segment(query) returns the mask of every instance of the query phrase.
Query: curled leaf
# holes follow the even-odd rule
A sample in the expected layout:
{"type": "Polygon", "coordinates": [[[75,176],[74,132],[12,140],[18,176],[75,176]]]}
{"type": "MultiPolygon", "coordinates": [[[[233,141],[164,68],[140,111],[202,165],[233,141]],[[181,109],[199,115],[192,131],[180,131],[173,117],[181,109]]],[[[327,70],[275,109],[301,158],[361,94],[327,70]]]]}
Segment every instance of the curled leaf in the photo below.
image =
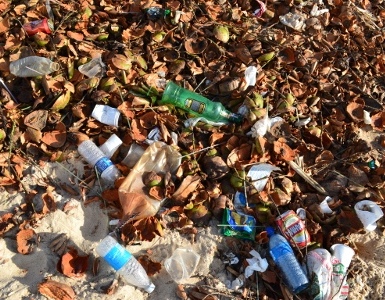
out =
{"type": "Polygon", "coordinates": [[[74,290],[69,285],[55,281],[51,280],[47,280],[47,281],[40,283],[38,287],[38,291],[43,295],[49,299],[56,300],[74,300],[76,295],[75,294],[74,290]]]}
{"type": "Polygon", "coordinates": [[[59,262],[59,271],[65,275],[69,277],[83,277],[88,267],[88,263],[89,255],[83,256],[79,256],[77,250],[75,249],[71,249],[66,253],[62,256],[59,262]]]}
{"type": "Polygon", "coordinates": [[[17,251],[22,254],[28,254],[32,252],[36,246],[37,244],[37,236],[33,229],[24,229],[20,231],[19,231],[16,237],[17,243],[17,251]]]}

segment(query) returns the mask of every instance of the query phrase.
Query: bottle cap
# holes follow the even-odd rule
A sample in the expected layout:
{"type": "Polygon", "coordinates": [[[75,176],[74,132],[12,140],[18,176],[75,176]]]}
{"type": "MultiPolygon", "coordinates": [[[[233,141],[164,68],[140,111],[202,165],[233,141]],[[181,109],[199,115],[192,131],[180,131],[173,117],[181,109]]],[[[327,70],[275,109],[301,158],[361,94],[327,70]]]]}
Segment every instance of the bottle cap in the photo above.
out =
{"type": "Polygon", "coordinates": [[[269,226],[265,228],[267,229],[266,230],[268,237],[270,237],[275,234],[275,231],[273,227],[269,226]]]}
{"type": "Polygon", "coordinates": [[[152,293],[154,291],[155,287],[155,286],[152,282],[150,285],[143,289],[148,293],[152,293]]]}

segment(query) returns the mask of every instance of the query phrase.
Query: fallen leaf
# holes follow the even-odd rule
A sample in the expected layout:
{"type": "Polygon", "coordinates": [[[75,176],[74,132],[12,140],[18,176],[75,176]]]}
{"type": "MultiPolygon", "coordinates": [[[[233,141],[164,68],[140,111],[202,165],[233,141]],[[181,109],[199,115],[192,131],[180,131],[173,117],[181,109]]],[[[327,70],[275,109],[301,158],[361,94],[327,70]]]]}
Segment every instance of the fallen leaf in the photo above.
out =
{"type": "Polygon", "coordinates": [[[63,283],[51,280],[46,280],[46,281],[39,284],[38,286],[38,290],[41,294],[50,299],[55,300],[74,300],[76,295],[74,291],[71,286],[68,285],[63,283]]]}
{"type": "Polygon", "coordinates": [[[2,215],[0,219],[0,236],[1,236],[15,226],[12,220],[13,216],[13,214],[11,213],[6,213],[2,215]]]}
{"type": "Polygon", "coordinates": [[[195,191],[201,180],[200,176],[196,175],[187,175],[183,180],[183,181],[179,187],[172,196],[173,200],[179,203],[183,203],[187,200],[189,195],[194,191],[195,191]]]}
{"type": "Polygon", "coordinates": [[[20,253],[25,255],[30,253],[34,250],[37,245],[37,236],[33,229],[23,229],[18,232],[16,236],[17,246],[17,251],[20,253]]]}
{"type": "Polygon", "coordinates": [[[148,276],[152,276],[159,272],[160,271],[162,267],[161,263],[153,261],[148,255],[142,255],[137,258],[138,261],[143,267],[145,269],[148,276]]]}
{"type": "Polygon", "coordinates": [[[83,277],[88,267],[88,263],[89,255],[84,256],[80,256],[78,255],[78,251],[75,249],[71,249],[63,255],[59,261],[59,271],[63,274],[69,277],[83,277]]]}

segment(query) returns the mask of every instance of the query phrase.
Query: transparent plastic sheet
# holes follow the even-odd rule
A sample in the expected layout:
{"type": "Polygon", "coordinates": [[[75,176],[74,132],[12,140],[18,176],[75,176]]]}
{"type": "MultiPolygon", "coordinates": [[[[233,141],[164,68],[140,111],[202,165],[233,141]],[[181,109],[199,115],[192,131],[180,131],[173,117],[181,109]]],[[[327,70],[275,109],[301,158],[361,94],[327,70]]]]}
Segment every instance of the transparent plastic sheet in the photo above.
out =
{"type": "Polygon", "coordinates": [[[147,194],[142,178],[144,173],[152,171],[158,174],[165,174],[166,172],[175,173],[181,162],[181,154],[174,148],[162,142],[156,141],[149,146],[123,182],[119,189],[119,199],[123,209],[123,217],[122,221],[142,219],[141,218],[155,215],[159,208],[161,203],[161,201],[154,199],[147,194]]]}

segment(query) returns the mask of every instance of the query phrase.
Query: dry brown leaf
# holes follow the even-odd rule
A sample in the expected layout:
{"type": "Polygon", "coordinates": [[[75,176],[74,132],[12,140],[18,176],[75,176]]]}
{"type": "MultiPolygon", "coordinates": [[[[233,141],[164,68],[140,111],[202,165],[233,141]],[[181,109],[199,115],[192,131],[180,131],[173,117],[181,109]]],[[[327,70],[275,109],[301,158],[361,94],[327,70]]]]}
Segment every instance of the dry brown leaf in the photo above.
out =
{"type": "Polygon", "coordinates": [[[48,111],[44,110],[36,110],[27,115],[24,119],[24,124],[27,126],[37,130],[40,131],[45,128],[47,119],[48,117],[48,111]]]}
{"type": "Polygon", "coordinates": [[[0,219],[0,236],[1,236],[12,228],[14,227],[13,220],[12,222],[13,214],[11,213],[6,213],[2,215],[0,219]]]}
{"type": "Polygon", "coordinates": [[[40,283],[38,287],[38,291],[43,295],[49,299],[56,300],[74,300],[76,296],[74,291],[71,286],[70,286],[66,284],[51,280],[47,280],[47,281],[40,283]]]}
{"type": "Polygon", "coordinates": [[[88,263],[89,255],[84,256],[80,256],[78,255],[78,251],[75,249],[71,249],[66,253],[62,256],[59,262],[59,271],[63,274],[69,277],[83,277],[88,267],[88,263]]]}
{"type": "Polygon", "coordinates": [[[22,229],[24,230],[20,230],[16,236],[17,246],[17,251],[20,253],[25,255],[30,253],[34,250],[37,245],[37,240],[38,238],[34,230],[30,229],[22,229]]]}
{"type": "Polygon", "coordinates": [[[42,210],[42,214],[47,214],[47,213],[55,211],[57,208],[57,206],[52,192],[48,187],[46,194],[45,192],[42,196],[43,206],[42,210]]]}
{"type": "Polygon", "coordinates": [[[124,198],[122,197],[121,196],[120,201],[123,211],[123,215],[122,220],[123,222],[127,221],[133,217],[140,215],[141,215],[147,211],[152,211],[153,209],[152,205],[147,201],[147,197],[144,194],[140,193],[134,193],[130,192],[132,193],[126,193],[124,198]]]}
{"type": "Polygon", "coordinates": [[[141,240],[146,241],[152,241],[156,236],[156,235],[160,236],[164,235],[162,226],[158,219],[154,217],[150,217],[146,218],[136,221],[134,224],[137,229],[140,233],[141,240]]]}
{"type": "Polygon", "coordinates": [[[274,152],[282,159],[286,161],[290,161],[294,160],[296,156],[296,152],[293,150],[287,145],[285,140],[281,138],[278,139],[278,140],[274,142],[274,152]]]}
{"type": "Polygon", "coordinates": [[[187,175],[183,180],[183,181],[179,187],[172,196],[172,199],[179,203],[184,203],[188,198],[191,193],[195,191],[201,180],[201,177],[198,175],[187,175]]]}
{"type": "Polygon", "coordinates": [[[142,255],[137,258],[138,261],[143,267],[145,269],[148,276],[152,276],[159,272],[160,271],[162,267],[161,263],[153,261],[148,255],[142,255]]]}

